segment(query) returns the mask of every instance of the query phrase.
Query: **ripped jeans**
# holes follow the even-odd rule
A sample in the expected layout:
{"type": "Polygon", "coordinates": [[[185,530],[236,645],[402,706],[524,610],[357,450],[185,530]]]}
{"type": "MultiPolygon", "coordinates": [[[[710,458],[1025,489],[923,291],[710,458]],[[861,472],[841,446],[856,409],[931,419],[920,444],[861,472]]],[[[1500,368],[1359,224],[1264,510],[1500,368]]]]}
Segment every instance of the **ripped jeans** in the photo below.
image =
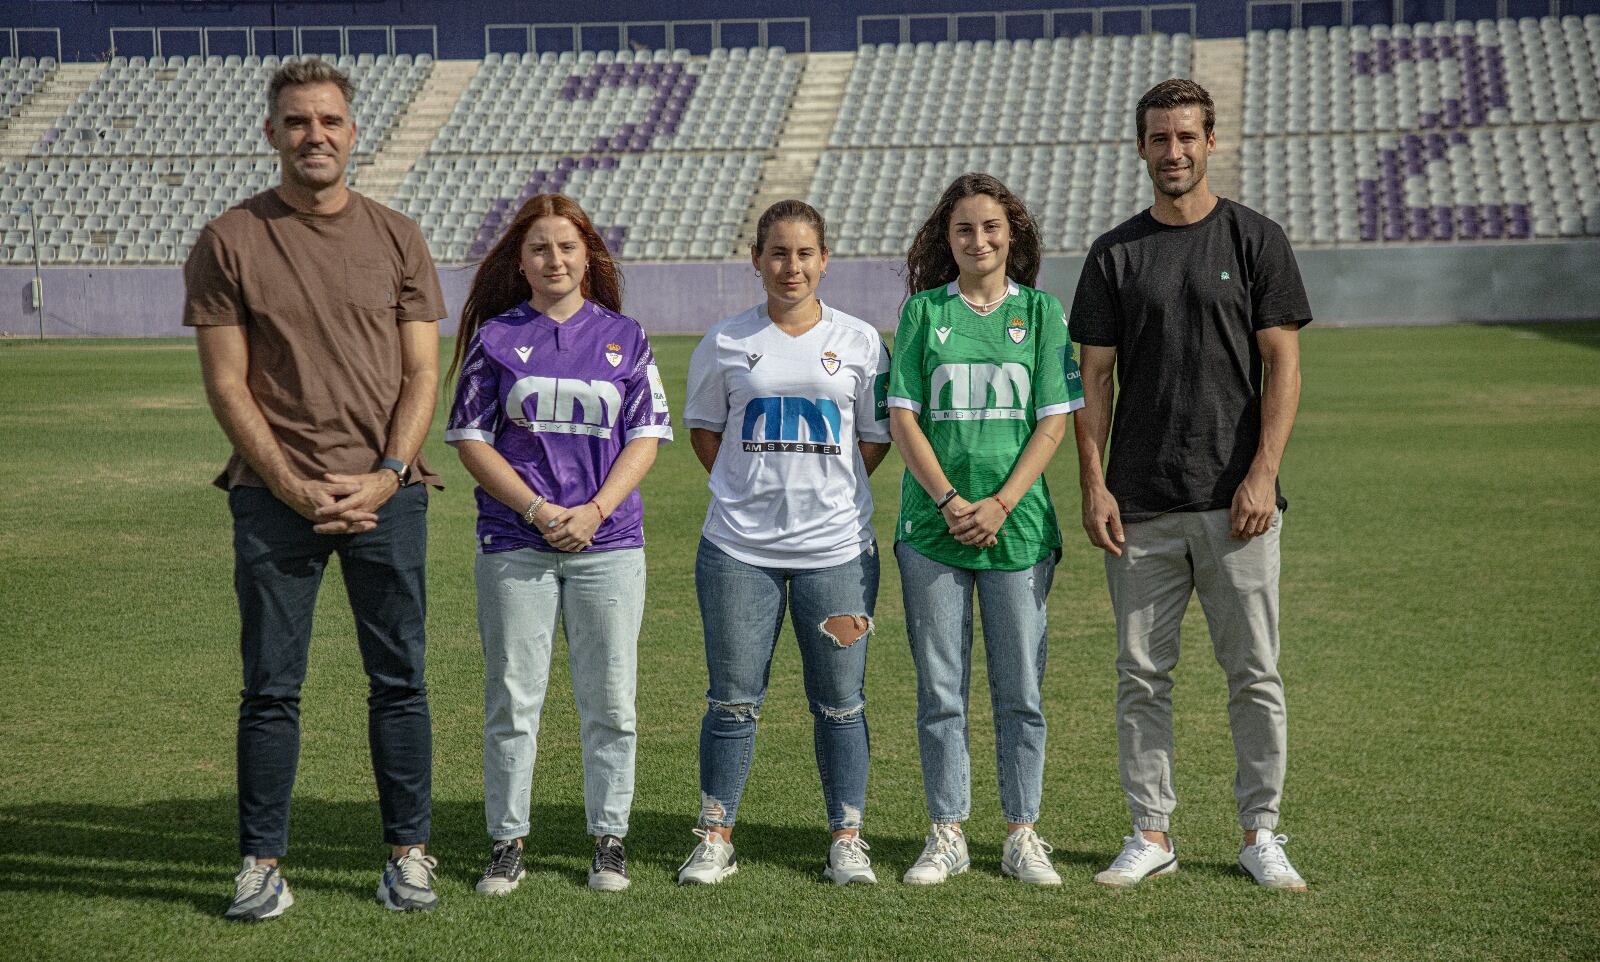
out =
{"type": "Polygon", "coordinates": [[[869,738],[865,712],[864,685],[867,647],[879,581],[879,561],[875,544],[849,563],[821,569],[782,569],[753,566],[734,558],[703,538],[696,558],[696,590],[703,622],[709,678],[708,708],[702,722],[700,741],[700,779],[702,798],[700,825],[732,827],[754,751],[756,725],[767,689],[773,655],[787,605],[798,640],[808,705],[813,716],[814,745],[830,830],[862,827],[869,762],[869,738]]]}

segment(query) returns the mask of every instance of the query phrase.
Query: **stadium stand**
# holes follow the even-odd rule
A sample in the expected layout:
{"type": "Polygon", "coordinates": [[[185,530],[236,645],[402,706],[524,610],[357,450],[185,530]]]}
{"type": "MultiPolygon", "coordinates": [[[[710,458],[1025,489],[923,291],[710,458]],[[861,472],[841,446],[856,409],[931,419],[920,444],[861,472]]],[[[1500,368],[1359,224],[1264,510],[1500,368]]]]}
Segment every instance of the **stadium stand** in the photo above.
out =
{"type": "Polygon", "coordinates": [[[1282,222],[1298,244],[1546,238],[1600,235],[1600,196],[1592,176],[1600,162],[1600,16],[1251,32],[1247,38],[1245,132],[1241,161],[1241,200],[1282,222]]]}
{"type": "MultiPolygon", "coordinates": [[[[1152,82],[1196,71],[1197,43],[1185,34],[865,45],[852,53],[788,54],[782,47],[715,49],[703,57],[676,50],[492,53],[480,62],[371,54],[338,58],[357,80],[360,132],[351,182],[419,220],[439,261],[456,264],[482,255],[521,201],[537,191],[564,190],[581,199],[618,252],[634,260],[705,260],[740,256],[753,206],[777,193],[801,192],[828,215],[842,256],[900,257],[939,190],[964,169],[992,170],[1030,203],[1048,253],[1080,252],[1099,233],[1148,203],[1148,180],[1129,144],[1133,103],[1152,82]]],[[[1211,59],[1206,69],[1239,81],[1238,197],[1283,223],[1297,246],[1536,240],[1600,235],[1600,15],[1258,31],[1224,43],[1243,46],[1243,63],[1211,59]]],[[[0,163],[0,263],[51,263],[181,263],[198,228],[228,206],[276,181],[276,161],[260,141],[261,96],[275,57],[118,57],[100,65],[0,60],[0,124],[12,139],[0,163]]]]}
{"type": "Polygon", "coordinates": [[[690,58],[686,51],[599,52],[489,55],[429,149],[399,187],[395,206],[417,219],[442,261],[480,257],[497,238],[505,221],[526,198],[542,191],[565,190],[582,200],[617,252],[650,259],[719,258],[732,253],[745,202],[754,189],[762,152],[772,148],[801,68],[780,46],[756,50],[715,48],[706,58],[690,58]]]}
{"type": "Polygon", "coordinates": [[[1081,250],[1100,232],[1140,207],[1146,181],[1136,158],[1128,148],[1129,118],[1140,94],[1158,80],[1191,73],[1192,41],[1187,35],[1154,35],[1134,37],[1082,37],[1045,40],[882,44],[860,48],[827,151],[822,158],[809,197],[821,210],[852,213],[841,225],[840,254],[901,256],[934,198],[959,173],[977,168],[994,172],[1025,200],[1040,222],[1041,241],[1048,250],[1081,250]]]}

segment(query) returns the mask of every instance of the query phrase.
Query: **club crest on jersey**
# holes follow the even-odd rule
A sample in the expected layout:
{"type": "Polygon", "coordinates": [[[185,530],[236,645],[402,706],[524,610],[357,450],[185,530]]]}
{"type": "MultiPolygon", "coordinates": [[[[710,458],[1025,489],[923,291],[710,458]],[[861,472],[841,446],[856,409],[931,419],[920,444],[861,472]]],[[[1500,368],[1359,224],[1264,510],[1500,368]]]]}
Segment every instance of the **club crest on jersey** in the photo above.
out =
{"type": "Polygon", "coordinates": [[[1024,321],[1020,318],[1013,317],[1007,323],[1007,333],[1013,343],[1019,345],[1024,341],[1027,336],[1027,329],[1024,321]]]}
{"type": "Polygon", "coordinates": [[[836,374],[840,368],[842,363],[836,353],[831,351],[826,351],[821,358],[821,363],[826,372],[831,376],[836,374]]]}
{"type": "Polygon", "coordinates": [[[515,352],[523,363],[528,361],[533,349],[531,346],[515,347],[515,352]]]}
{"type": "Polygon", "coordinates": [[[938,339],[941,344],[945,343],[952,332],[952,328],[948,327],[935,328],[935,333],[938,339]]]}
{"type": "Polygon", "coordinates": [[[762,358],[764,355],[757,353],[747,353],[746,357],[749,369],[752,371],[762,358]]]}
{"type": "Polygon", "coordinates": [[[615,343],[607,343],[605,357],[609,364],[614,368],[618,367],[622,361],[621,346],[615,343]]]}

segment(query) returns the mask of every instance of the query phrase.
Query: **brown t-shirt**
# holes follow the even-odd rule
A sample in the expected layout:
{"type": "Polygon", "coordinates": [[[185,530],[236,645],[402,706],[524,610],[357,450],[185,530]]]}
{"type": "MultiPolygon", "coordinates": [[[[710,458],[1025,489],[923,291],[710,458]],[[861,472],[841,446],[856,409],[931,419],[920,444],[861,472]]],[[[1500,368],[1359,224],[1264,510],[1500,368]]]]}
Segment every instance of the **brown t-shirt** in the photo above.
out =
{"type": "MultiPolygon", "coordinates": [[[[403,380],[398,323],[438,321],[447,314],[435,269],[419,227],[405,216],[352,191],[344,208],[329,216],[296,211],[269,188],[227,211],[204,227],[185,264],[186,296],[183,323],[188,326],[245,325],[249,351],[248,387],[295,473],[305,478],[320,478],[325,472],[366,473],[379,468],[403,380]]],[[[215,483],[222,487],[266,485],[236,451],[215,483]]],[[[418,455],[411,472],[412,480],[440,483],[418,455]]]]}

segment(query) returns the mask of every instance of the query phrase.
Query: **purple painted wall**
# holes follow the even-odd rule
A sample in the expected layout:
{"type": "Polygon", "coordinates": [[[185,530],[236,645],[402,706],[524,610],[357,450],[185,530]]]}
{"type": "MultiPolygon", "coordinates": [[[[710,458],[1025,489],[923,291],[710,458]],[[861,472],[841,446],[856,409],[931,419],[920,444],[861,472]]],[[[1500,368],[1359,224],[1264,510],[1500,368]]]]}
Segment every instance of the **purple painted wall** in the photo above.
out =
{"type": "MultiPolygon", "coordinates": [[[[1296,253],[1319,324],[1386,324],[1575,319],[1600,317],[1600,239],[1556,243],[1423,245],[1399,247],[1367,246],[1296,253]]],[[[45,269],[46,336],[181,336],[182,272],[174,267],[45,269]]],[[[715,321],[745,309],[761,299],[760,287],[748,262],[631,265],[625,267],[625,310],[653,333],[700,333],[715,321]]],[[[821,290],[824,300],[885,330],[893,330],[903,296],[900,264],[892,261],[844,260],[832,262],[821,290]]],[[[0,337],[37,337],[38,323],[30,296],[33,272],[28,268],[0,267],[0,337]]],[[[1081,268],[1081,257],[1046,258],[1038,285],[1069,303],[1081,268]]],[[[443,333],[454,334],[455,317],[471,283],[472,267],[441,269],[440,276],[452,317],[442,325],[443,333]]]]}

